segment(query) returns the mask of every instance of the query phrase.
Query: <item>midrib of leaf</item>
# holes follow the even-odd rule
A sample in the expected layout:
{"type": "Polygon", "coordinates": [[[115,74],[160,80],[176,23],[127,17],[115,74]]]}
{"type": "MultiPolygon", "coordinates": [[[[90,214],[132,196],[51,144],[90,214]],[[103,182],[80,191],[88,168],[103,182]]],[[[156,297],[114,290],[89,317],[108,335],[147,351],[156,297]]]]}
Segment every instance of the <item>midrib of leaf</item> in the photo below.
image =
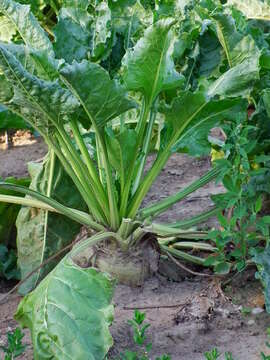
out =
{"type": "Polygon", "coordinates": [[[135,10],[133,7],[132,12],[132,17],[131,15],[128,29],[128,33],[126,45],[126,49],[130,48],[129,47],[131,32],[132,27],[134,18],[135,10]]]}
{"type": "Polygon", "coordinates": [[[205,101],[190,117],[181,127],[173,137],[171,141],[170,141],[166,150],[170,148],[171,149],[175,143],[176,141],[184,130],[190,123],[199,113],[208,103],[208,102],[206,99],[205,101]]]}
{"type": "Polygon", "coordinates": [[[159,62],[155,79],[154,84],[152,90],[151,96],[149,100],[149,106],[150,108],[154,99],[154,95],[156,92],[157,84],[159,79],[160,71],[163,60],[164,55],[167,43],[168,37],[169,32],[168,32],[164,41],[159,62]]]}
{"type": "Polygon", "coordinates": [[[223,47],[226,54],[227,59],[229,64],[229,67],[232,68],[233,66],[232,61],[230,55],[229,47],[225,36],[223,33],[222,28],[218,22],[216,20],[216,24],[218,29],[218,34],[219,32],[221,39],[222,44],[223,42],[223,47]]]}
{"type": "MultiPolygon", "coordinates": [[[[46,195],[47,197],[51,197],[52,191],[53,179],[55,167],[55,160],[56,160],[54,151],[52,150],[51,149],[50,160],[50,167],[49,174],[48,185],[46,195]]],[[[50,212],[46,211],[45,214],[43,242],[42,249],[40,264],[42,264],[44,260],[44,255],[45,251],[47,234],[48,228],[48,219],[49,213],[50,212]]],[[[34,289],[38,281],[41,271],[41,269],[39,269],[36,279],[34,287],[34,289]]]]}
{"type": "MultiPolygon", "coordinates": [[[[96,30],[96,23],[94,29],[93,33],[92,44],[92,48],[95,49],[95,44],[96,30]]],[[[95,0],[94,6],[95,10],[95,18],[96,16],[96,12],[97,0],[95,0]]]]}

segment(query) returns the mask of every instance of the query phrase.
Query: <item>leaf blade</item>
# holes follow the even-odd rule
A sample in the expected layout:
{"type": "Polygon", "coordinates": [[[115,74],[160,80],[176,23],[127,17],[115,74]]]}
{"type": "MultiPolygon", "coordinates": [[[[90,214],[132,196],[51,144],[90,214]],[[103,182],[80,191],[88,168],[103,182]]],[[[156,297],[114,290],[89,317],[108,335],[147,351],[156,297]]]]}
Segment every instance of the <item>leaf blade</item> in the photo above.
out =
{"type": "Polygon", "coordinates": [[[15,318],[23,326],[30,327],[34,350],[34,357],[40,359],[56,358],[60,360],[78,358],[85,359],[102,360],[112,345],[113,341],[108,328],[112,321],[113,315],[113,308],[111,304],[114,282],[107,276],[91,268],[85,269],[79,268],[67,255],[57,266],[41,283],[38,288],[23,299],[18,308],[15,318]],[[42,341],[39,340],[42,335],[42,341]]]}

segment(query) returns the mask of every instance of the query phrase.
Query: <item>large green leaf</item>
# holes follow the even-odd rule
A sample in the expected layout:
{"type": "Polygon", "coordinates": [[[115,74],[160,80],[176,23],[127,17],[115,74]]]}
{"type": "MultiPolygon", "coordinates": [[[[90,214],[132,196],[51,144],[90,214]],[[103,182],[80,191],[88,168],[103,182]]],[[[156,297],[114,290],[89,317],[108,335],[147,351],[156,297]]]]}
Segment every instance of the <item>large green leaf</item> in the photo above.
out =
{"type": "MultiPolygon", "coordinates": [[[[237,99],[233,100],[223,99],[225,100],[215,100],[203,91],[193,93],[189,91],[181,92],[179,97],[175,98],[170,106],[166,106],[159,110],[165,114],[167,125],[162,132],[160,153],[162,153],[165,147],[171,140],[176,138],[178,132],[180,136],[173,146],[172,151],[182,151],[187,152],[193,155],[198,155],[207,154],[210,149],[210,145],[208,141],[208,137],[210,129],[221,124],[225,120],[234,120],[236,116],[245,119],[247,105],[246,101],[237,99]]],[[[241,91],[244,91],[244,86],[241,91]]]]}
{"type": "Polygon", "coordinates": [[[270,20],[270,7],[269,2],[268,4],[266,0],[227,0],[227,4],[235,7],[243,13],[247,18],[251,19],[266,20],[270,20]]]}
{"type": "Polygon", "coordinates": [[[238,63],[235,61],[234,54],[232,54],[234,47],[240,42],[242,38],[241,34],[237,32],[235,25],[234,20],[231,16],[227,16],[222,13],[218,13],[212,16],[215,21],[217,32],[218,38],[224,50],[230,67],[232,67],[238,63]]]}
{"type": "Polygon", "coordinates": [[[119,0],[117,1],[109,1],[109,6],[111,11],[111,15],[112,19],[113,29],[116,33],[121,34],[124,38],[124,48],[127,49],[137,42],[143,34],[145,29],[152,24],[153,20],[153,15],[151,10],[146,10],[138,0],[119,0]]]}
{"type": "Polygon", "coordinates": [[[218,95],[222,97],[245,97],[250,94],[253,88],[255,81],[259,79],[259,69],[260,71],[259,62],[259,53],[258,55],[248,59],[244,61],[240,64],[233,67],[222,75],[215,81],[210,85],[208,91],[208,95],[211,97],[218,95]]]}
{"type": "Polygon", "coordinates": [[[92,268],[83,269],[73,263],[67,255],[57,266],[40,284],[36,289],[22,300],[15,316],[20,325],[30,329],[33,344],[35,360],[66,360],[70,359],[85,360],[103,360],[113,343],[109,330],[113,317],[113,306],[111,305],[114,283],[108,276],[92,268]]]}
{"type": "MultiPolygon", "coordinates": [[[[208,78],[220,76],[220,67],[222,64],[222,57],[221,46],[219,41],[213,31],[209,31],[202,35],[199,39],[199,45],[200,53],[198,58],[199,68],[200,75],[208,78]]],[[[188,41],[190,34],[187,34],[185,40],[188,46],[190,45],[190,41],[188,41]]]]}
{"type": "Polygon", "coordinates": [[[61,87],[57,81],[51,82],[42,80],[26,71],[22,65],[4,46],[0,46],[0,67],[9,83],[13,88],[9,89],[8,95],[4,87],[0,86],[0,101],[13,111],[15,111],[30,122],[34,127],[43,129],[43,131],[47,131],[52,124],[63,120],[64,116],[78,108],[79,104],[72,94],[68,90],[61,87]],[[12,91],[14,95],[12,98],[12,91]]]}
{"type": "Polygon", "coordinates": [[[238,120],[240,117],[244,120],[246,119],[247,103],[245,100],[229,100],[216,100],[210,101],[198,115],[194,119],[175,145],[173,149],[175,151],[183,151],[195,156],[208,155],[211,149],[211,145],[208,140],[208,137],[212,128],[217,126],[221,126],[224,121],[234,121],[237,116],[238,120]]]}
{"type": "MultiPolygon", "coordinates": [[[[16,223],[18,231],[17,240],[18,258],[18,262],[21,272],[23,278],[40,265],[48,258],[56,253],[64,247],[72,242],[80,229],[80,224],[74,222],[62,215],[38,209],[23,207],[20,211],[16,223]]],[[[29,163],[29,171],[32,179],[30,188],[51,197],[69,207],[84,210],[84,202],[79,194],[70,178],[65,173],[59,161],[53,153],[42,163],[29,163]]],[[[58,262],[59,258],[48,264],[37,272],[20,287],[20,291],[23,295],[33,289],[36,285],[58,262]]]]}
{"type": "Polygon", "coordinates": [[[89,121],[88,128],[94,123],[99,128],[103,128],[107,122],[135,106],[134,102],[128,98],[125,89],[119,85],[116,81],[110,79],[109,75],[102,67],[97,64],[85,60],[80,63],[75,62],[71,65],[67,65],[60,69],[61,76],[74,95],[78,99],[88,115],[89,121]]]}
{"type": "Polygon", "coordinates": [[[253,39],[250,35],[244,36],[238,32],[236,28],[234,19],[230,16],[222,13],[218,13],[212,16],[215,21],[216,27],[219,40],[223,48],[230,67],[231,68],[239,64],[248,59],[257,58],[261,55],[253,39]]]}
{"type": "Polygon", "coordinates": [[[84,59],[90,58],[91,33],[91,29],[92,19],[89,15],[86,9],[87,7],[87,3],[86,6],[76,7],[72,7],[62,8],[59,14],[58,18],[58,22],[54,29],[55,39],[54,48],[56,55],[56,57],[65,59],[69,64],[74,60],[80,61],[84,59]]]}
{"type": "Polygon", "coordinates": [[[53,57],[49,55],[47,51],[30,48],[22,44],[13,44],[15,43],[6,44],[2,43],[1,46],[14,55],[16,59],[20,61],[23,66],[28,72],[41,78],[45,80],[54,80],[59,77],[58,70],[59,66],[63,63],[63,60],[58,60],[53,57]]]}
{"type": "Polygon", "coordinates": [[[174,19],[163,19],[148,28],[145,32],[144,37],[139,40],[133,49],[128,50],[123,60],[123,78],[128,89],[134,91],[141,91],[145,97],[147,103],[151,104],[159,93],[163,90],[174,88],[183,83],[183,76],[181,75],[175,70],[174,63],[171,56],[173,51],[173,33],[170,29],[174,23],[174,19]]]}
{"type": "Polygon", "coordinates": [[[190,91],[186,91],[181,93],[180,92],[180,96],[174,99],[173,103],[169,106],[162,109],[162,110],[166,115],[166,120],[173,126],[174,130],[173,135],[181,129],[181,134],[187,126],[191,123],[207,104],[209,102],[204,91],[200,91],[193,93],[190,91]],[[189,104],[189,106],[186,105],[189,104]]]}
{"type": "Polygon", "coordinates": [[[26,45],[36,49],[46,50],[50,55],[53,55],[53,50],[52,45],[48,37],[44,31],[41,27],[36,19],[31,12],[29,5],[23,5],[16,2],[12,0],[0,0],[0,12],[4,14],[8,20],[12,23],[19,33],[26,45]]]}
{"type": "Polygon", "coordinates": [[[72,63],[73,60],[80,61],[84,59],[93,59],[98,60],[106,53],[110,51],[111,46],[108,42],[112,36],[111,25],[111,12],[106,1],[90,1],[67,2],[66,6],[62,8],[58,16],[58,23],[54,28],[55,40],[54,49],[58,58],[64,58],[68,63],[72,63]]]}

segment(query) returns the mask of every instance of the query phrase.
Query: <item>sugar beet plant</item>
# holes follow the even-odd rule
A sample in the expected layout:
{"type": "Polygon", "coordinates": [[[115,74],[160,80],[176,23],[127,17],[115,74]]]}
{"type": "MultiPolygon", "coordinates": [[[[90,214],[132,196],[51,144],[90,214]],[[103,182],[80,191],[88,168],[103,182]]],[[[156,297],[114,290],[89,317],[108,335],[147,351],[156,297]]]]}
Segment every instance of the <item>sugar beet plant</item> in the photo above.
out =
{"type": "Polygon", "coordinates": [[[198,242],[179,242],[177,247],[169,246],[173,236],[200,239],[205,234],[184,230],[217,213],[216,207],[192,218],[171,224],[159,224],[152,222],[156,217],[200,187],[215,179],[220,172],[220,167],[216,166],[180,192],[145,207],[142,202],[173,152],[199,148],[213,126],[240,116],[247,117],[248,97],[260,75],[261,52],[250,35],[238,34],[235,42],[235,26],[231,17],[222,13],[222,7],[194,7],[191,12],[176,2],[158,1],[156,5],[134,1],[63,1],[57,12],[58,20],[49,37],[27,7],[9,0],[0,0],[0,11],[14,28],[17,41],[0,43],[0,102],[8,109],[21,117],[41,134],[48,146],[49,153],[43,164],[31,164],[30,171],[32,181],[30,189],[5,182],[0,183],[1,188],[24,194],[25,198],[0,194],[0,201],[25,205],[17,219],[19,264],[23,277],[72,241],[81,224],[93,230],[93,236],[79,243],[57,264],[57,259],[38,270],[20,289],[23,294],[29,292],[43,279],[33,292],[27,295],[20,304],[16,316],[21,325],[31,329],[35,359],[78,359],[103,359],[113,342],[108,329],[113,317],[112,299],[114,280],[94,267],[80,268],[80,255],[90,248],[89,257],[93,264],[123,282],[134,285],[141,284],[156,268],[160,251],[203,265],[204,260],[182,250],[192,248],[213,251],[211,245],[198,242]],[[201,55],[207,57],[208,35],[220,53],[208,69],[203,68],[202,57],[198,63],[198,45],[202,46],[201,55]],[[145,167],[157,126],[162,126],[158,141],[158,152],[148,171],[145,167]]]}

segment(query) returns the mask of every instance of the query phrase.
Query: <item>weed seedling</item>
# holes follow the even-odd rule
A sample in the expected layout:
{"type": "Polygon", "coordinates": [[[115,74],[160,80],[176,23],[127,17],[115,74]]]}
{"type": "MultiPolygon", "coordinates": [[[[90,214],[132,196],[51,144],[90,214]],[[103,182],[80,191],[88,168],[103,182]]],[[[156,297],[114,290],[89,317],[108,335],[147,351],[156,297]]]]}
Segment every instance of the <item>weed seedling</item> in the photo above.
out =
{"type": "MultiPolygon", "coordinates": [[[[121,355],[120,360],[150,360],[149,353],[152,348],[152,344],[147,341],[146,331],[151,325],[145,322],[145,318],[146,314],[139,311],[135,309],[133,319],[129,320],[128,319],[128,323],[131,327],[133,331],[133,339],[134,343],[139,349],[135,352],[128,350],[123,354],[121,355]]],[[[163,355],[160,357],[158,357],[154,360],[171,360],[171,357],[167,355],[163,355]]]]}
{"type": "Polygon", "coordinates": [[[16,358],[22,354],[25,350],[27,346],[22,344],[22,340],[24,336],[20,328],[17,328],[12,332],[7,333],[7,346],[0,346],[0,349],[4,351],[5,355],[5,356],[4,360],[12,360],[16,358]]]}
{"type": "MultiPolygon", "coordinates": [[[[221,355],[218,350],[218,349],[215,348],[210,351],[211,352],[207,352],[203,355],[205,355],[205,359],[208,360],[215,360],[219,359],[221,355]]],[[[225,355],[225,360],[234,360],[231,353],[226,352],[225,355]]]]}

